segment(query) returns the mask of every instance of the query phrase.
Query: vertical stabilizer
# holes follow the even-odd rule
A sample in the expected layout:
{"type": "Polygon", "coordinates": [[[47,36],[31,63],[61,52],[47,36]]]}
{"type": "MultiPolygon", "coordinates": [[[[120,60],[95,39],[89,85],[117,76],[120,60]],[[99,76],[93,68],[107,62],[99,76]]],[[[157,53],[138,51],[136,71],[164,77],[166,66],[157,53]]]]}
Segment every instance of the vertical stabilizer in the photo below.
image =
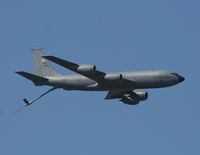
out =
{"type": "Polygon", "coordinates": [[[48,60],[42,57],[43,56],[45,55],[42,52],[42,48],[31,48],[33,49],[29,49],[32,50],[34,63],[35,69],[38,76],[45,77],[59,76],[60,74],[59,75],[48,60]]]}

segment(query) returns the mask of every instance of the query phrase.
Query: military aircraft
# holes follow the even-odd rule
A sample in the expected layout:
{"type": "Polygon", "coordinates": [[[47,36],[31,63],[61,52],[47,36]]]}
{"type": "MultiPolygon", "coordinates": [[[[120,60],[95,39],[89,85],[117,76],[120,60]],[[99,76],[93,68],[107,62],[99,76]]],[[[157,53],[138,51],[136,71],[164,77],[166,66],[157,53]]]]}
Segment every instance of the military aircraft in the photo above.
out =
{"type": "Polygon", "coordinates": [[[36,75],[22,71],[15,72],[18,74],[30,80],[37,86],[41,86],[45,85],[53,87],[43,94],[36,98],[30,101],[24,98],[25,105],[20,110],[36,101],[53,90],[61,88],[65,90],[70,90],[93,91],[109,91],[105,98],[106,99],[118,99],[122,102],[129,105],[135,105],[142,101],[146,100],[148,97],[148,92],[135,91],[136,89],[159,88],[172,86],[177,84],[185,80],[185,78],[174,72],[164,71],[146,71],[130,72],[110,73],[106,73],[99,70],[97,68],[95,65],[82,65],[71,62],[54,56],[44,56],[41,48],[32,48],[35,67],[37,74],[36,75]],[[55,63],[76,73],[79,75],[62,75],[57,72],[53,67],[50,62],[50,61],[55,63]]]}

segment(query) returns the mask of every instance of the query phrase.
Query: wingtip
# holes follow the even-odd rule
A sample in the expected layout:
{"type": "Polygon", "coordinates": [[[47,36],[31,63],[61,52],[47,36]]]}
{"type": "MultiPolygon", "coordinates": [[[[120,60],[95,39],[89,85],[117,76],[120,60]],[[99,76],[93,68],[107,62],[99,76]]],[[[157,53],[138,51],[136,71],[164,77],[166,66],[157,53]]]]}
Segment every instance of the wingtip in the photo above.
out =
{"type": "Polygon", "coordinates": [[[15,71],[15,73],[19,74],[23,72],[24,71],[15,71]]]}
{"type": "Polygon", "coordinates": [[[26,72],[22,71],[15,71],[15,73],[20,74],[20,75],[26,72]]]}

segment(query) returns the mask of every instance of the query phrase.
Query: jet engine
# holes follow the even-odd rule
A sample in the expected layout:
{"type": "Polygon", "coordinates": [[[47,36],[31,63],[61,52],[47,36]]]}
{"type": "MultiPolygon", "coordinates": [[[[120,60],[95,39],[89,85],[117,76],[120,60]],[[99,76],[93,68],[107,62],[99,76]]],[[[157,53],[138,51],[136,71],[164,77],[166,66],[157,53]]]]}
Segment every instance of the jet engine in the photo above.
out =
{"type": "Polygon", "coordinates": [[[80,65],[77,70],[82,73],[89,74],[95,74],[96,72],[96,66],[94,65],[80,65]]]}
{"type": "Polygon", "coordinates": [[[140,101],[139,100],[128,96],[124,96],[124,97],[121,98],[123,99],[119,100],[125,104],[131,105],[135,105],[139,103],[140,101]]]}
{"type": "Polygon", "coordinates": [[[133,92],[135,93],[139,96],[139,100],[142,101],[149,99],[148,98],[148,92],[133,92]]]}
{"type": "Polygon", "coordinates": [[[123,78],[122,74],[109,74],[111,75],[106,75],[104,78],[105,80],[117,82],[115,81],[122,81],[123,79],[123,78]]]}
{"type": "Polygon", "coordinates": [[[148,97],[148,93],[146,92],[133,92],[133,94],[125,95],[122,97],[120,101],[121,101],[126,104],[133,105],[139,104],[140,101],[143,101],[147,99],[148,97]]]}

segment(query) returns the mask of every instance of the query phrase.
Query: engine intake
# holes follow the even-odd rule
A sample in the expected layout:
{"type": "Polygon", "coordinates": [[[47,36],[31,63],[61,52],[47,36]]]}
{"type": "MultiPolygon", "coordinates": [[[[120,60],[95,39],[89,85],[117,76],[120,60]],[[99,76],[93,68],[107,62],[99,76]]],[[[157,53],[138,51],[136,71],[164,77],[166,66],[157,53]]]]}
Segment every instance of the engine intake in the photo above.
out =
{"type": "Polygon", "coordinates": [[[142,101],[149,99],[148,98],[148,92],[133,92],[135,93],[139,96],[139,100],[142,101]]]}
{"type": "Polygon", "coordinates": [[[95,74],[96,72],[96,66],[94,65],[80,65],[77,70],[82,73],[89,74],[95,74]]]}

